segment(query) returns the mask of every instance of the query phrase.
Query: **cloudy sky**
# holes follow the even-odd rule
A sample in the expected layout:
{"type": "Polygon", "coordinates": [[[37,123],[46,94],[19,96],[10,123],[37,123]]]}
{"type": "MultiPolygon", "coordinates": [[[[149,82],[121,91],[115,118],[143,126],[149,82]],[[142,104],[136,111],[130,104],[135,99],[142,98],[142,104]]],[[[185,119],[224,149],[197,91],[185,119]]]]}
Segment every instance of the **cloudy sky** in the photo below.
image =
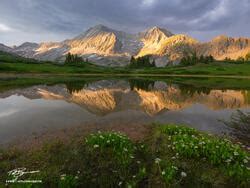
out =
{"type": "Polygon", "coordinates": [[[73,37],[81,33],[91,26],[98,24],[102,24],[115,29],[122,30],[133,33],[146,29],[153,26],[158,26],[166,28],[175,33],[186,33],[202,41],[206,41],[217,35],[222,34],[233,36],[246,36],[250,37],[250,0],[0,0],[0,42],[9,45],[19,44],[26,41],[40,42],[43,41],[58,41],[73,37]]]}

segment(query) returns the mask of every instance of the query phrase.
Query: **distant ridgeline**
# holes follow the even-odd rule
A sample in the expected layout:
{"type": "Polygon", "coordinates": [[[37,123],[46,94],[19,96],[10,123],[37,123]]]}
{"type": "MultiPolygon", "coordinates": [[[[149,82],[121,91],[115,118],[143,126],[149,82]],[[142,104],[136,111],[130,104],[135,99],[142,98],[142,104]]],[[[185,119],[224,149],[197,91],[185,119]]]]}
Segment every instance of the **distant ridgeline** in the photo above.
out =
{"type": "Polygon", "coordinates": [[[0,50],[3,51],[12,53],[23,57],[46,61],[64,62],[66,57],[66,63],[74,63],[85,62],[80,57],[88,58],[92,62],[98,65],[109,66],[127,66],[130,62],[131,66],[137,68],[142,66],[149,67],[154,67],[154,62],[147,62],[148,55],[152,55],[154,57],[157,66],[163,66],[167,64],[172,65],[178,65],[183,57],[182,63],[186,65],[193,64],[199,62],[204,63],[208,63],[212,60],[211,56],[218,61],[242,62],[249,61],[250,57],[250,38],[243,37],[235,38],[223,35],[216,37],[210,41],[206,42],[201,42],[185,34],[175,34],[166,29],[157,27],[149,28],[148,30],[133,34],[115,30],[102,25],[97,25],[70,39],[66,39],[61,42],[43,42],[39,44],[35,43],[26,42],[18,46],[10,47],[0,44],[0,50]],[[131,56],[138,57],[129,62],[131,56]],[[196,57],[190,53],[197,53],[196,57]],[[188,52],[188,56],[184,55],[188,52]]]}
{"type": "MultiPolygon", "coordinates": [[[[211,63],[215,61],[216,61],[212,55],[206,56],[202,55],[198,56],[195,52],[189,55],[185,55],[180,61],[180,65],[186,66],[198,64],[198,63],[202,63],[206,64],[211,63]]],[[[235,60],[229,58],[225,58],[224,60],[221,60],[225,62],[236,63],[245,63],[250,62],[250,52],[244,57],[240,57],[235,60]]]]}

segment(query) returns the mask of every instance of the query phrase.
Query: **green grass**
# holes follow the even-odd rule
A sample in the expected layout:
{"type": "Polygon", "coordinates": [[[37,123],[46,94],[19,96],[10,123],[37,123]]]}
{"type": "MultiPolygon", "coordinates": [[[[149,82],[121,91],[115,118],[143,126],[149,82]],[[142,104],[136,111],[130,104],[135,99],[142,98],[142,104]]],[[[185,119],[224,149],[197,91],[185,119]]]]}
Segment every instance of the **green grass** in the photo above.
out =
{"type": "Polygon", "coordinates": [[[250,76],[250,63],[248,62],[240,64],[231,63],[227,62],[215,62],[208,64],[199,64],[191,66],[179,66],[160,68],[152,68],[132,69],[125,67],[115,67],[117,68],[99,66],[89,63],[85,63],[77,65],[64,65],[56,63],[48,62],[40,62],[32,59],[28,59],[17,56],[15,56],[1,52],[0,55],[0,73],[29,73],[66,74],[162,74],[193,75],[209,75],[240,76],[250,76]]]}
{"type": "Polygon", "coordinates": [[[138,70],[137,73],[148,74],[169,74],[190,75],[224,75],[231,76],[229,75],[249,76],[250,74],[250,63],[239,64],[235,64],[222,62],[213,62],[215,63],[205,64],[198,64],[196,65],[183,67],[179,66],[174,67],[158,68],[154,68],[142,70],[138,70]]]}
{"type": "Polygon", "coordinates": [[[195,130],[186,127],[171,125],[165,127],[161,127],[161,132],[167,135],[170,142],[169,148],[173,149],[177,153],[184,157],[189,158],[203,158],[209,162],[213,165],[217,166],[221,166],[228,175],[236,178],[242,180],[246,179],[250,175],[246,165],[248,163],[249,157],[247,153],[241,150],[240,146],[235,145],[227,139],[215,138],[206,134],[202,134],[195,130]]]}
{"type": "Polygon", "coordinates": [[[76,65],[64,65],[54,62],[42,61],[26,58],[20,56],[5,52],[0,52],[0,73],[31,73],[64,74],[120,74],[166,74],[189,75],[223,75],[250,76],[250,62],[240,63],[235,63],[220,61],[215,62],[207,64],[198,64],[191,66],[176,66],[161,68],[150,67],[137,69],[131,69],[127,67],[122,67],[118,68],[98,66],[91,63],[84,63],[76,65]]]}
{"type": "Polygon", "coordinates": [[[75,77],[55,76],[30,76],[18,77],[12,76],[10,77],[0,78],[0,91],[5,91],[9,90],[14,89],[24,88],[36,85],[50,85],[61,84],[65,84],[69,90],[74,90],[78,88],[81,89],[88,83],[89,83],[100,80],[102,78],[98,77],[75,77]]]}
{"type": "Polygon", "coordinates": [[[249,153],[236,144],[226,139],[202,133],[194,129],[183,126],[171,125],[161,125],[155,124],[148,127],[149,131],[148,135],[145,135],[145,139],[135,142],[122,133],[108,132],[99,132],[78,138],[72,138],[72,140],[67,142],[57,141],[46,143],[40,148],[35,148],[29,151],[23,151],[16,149],[1,150],[0,155],[0,181],[4,182],[8,178],[7,171],[21,167],[25,167],[29,170],[41,170],[39,174],[26,177],[27,178],[40,178],[43,182],[42,186],[51,187],[140,187],[244,187],[248,187],[250,179],[249,168],[249,153]]]}

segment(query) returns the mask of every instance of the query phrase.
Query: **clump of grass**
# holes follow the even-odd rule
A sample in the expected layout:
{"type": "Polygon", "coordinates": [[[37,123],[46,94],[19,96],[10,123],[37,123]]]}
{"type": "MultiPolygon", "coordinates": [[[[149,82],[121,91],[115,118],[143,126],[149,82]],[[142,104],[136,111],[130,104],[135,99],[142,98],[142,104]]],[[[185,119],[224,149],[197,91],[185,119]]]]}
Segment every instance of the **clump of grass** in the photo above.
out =
{"type": "Polygon", "coordinates": [[[166,134],[169,141],[170,142],[169,147],[175,152],[184,157],[190,158],[205,159],[213,165],[217,166],[222,167],[229,176],[234,177],[239,180],[249,180],[249,157],[248,153],[242,150],[239,145],[234,144],[230,141],[226,139],[218,138],[210,136],[204,133],[200,133],[197,131],[191,128],[180,126],[167,125],[162,127],[161,128],[162,133],[166,134]]]}
{"type": "Polygon", "coordinates": [[[129,164],[134,157],[134,151],[135,147],[131,140],[126,136],[120,133],[112,132],[99,132],[99,133],[88,136],[85,140],[86,145],[93,149],[94,150],[98,150],[105,151],[109,149],[111,149],[113,154],[116,159],[120,160],[120,162],[126,165],[129,164]]]}
{"type": "Polygon", "coordinates": [[[198,131],[192,128],[190,128],[185,126],[177,125],[179,126],[172,124],[170,124],[166,126],[160,126],[160,128],[161,132],[169,135],[178,135],[176,134],[186,135],[184,134],[190,135],[194,134],[194,135],[198,134],[198,131]]]}
{"type": "Polygon", "coordinates": [[[178,167],[175,166],[172,162],[168,162],[160,159],[161,158],[156,158],[155,161],[155,163],[158,167],[159,172],[164,181],[168,184],[171,184],[174,180],[175,179],[176,179],[178,167]]]}
{"type": "Polygon", "coordinates": [[[231,134],[236,138],[241,141],[246,142],[244,143],[249,144],[250,136],[250,113],[245,113],[239,110],[237,110],[237,112],[233,114],[232,113],[231,120],[227,122],[223,121],[224,123],[225,124],[231,128],[232,130],[231,134]]]}
{"type": "MultiPolygon", "coordinates": [[[[139,184],[146,175],[146,168],[144,165],[143,159],[141,158],[144,148],[142,144],[136,144],[131,141],[127,136],[121,133],[111,132],[97,132],[99,133],[89,135],[85,139],[85,143],[83,155],[85,155],[85,160],[88,161],[89,170],[88,174],[96,174],[91,178],[96,181],[91,183],[91,185],[102,185],[105,187],[111,187],[120,186],[135,187],[139,184]]],[[[85,178],[90,175],[85,174],[85,178]]],[[[88,181],[91,182],[91,180],[88,181]]]]}
{"type": "Polygon", "coordinates": [[[71,187],[69,188],[73,187],[71,188],[77,187],[79,186],[79,182],[78,181],[79,177],[78,176],[74,176],[70,175],[62,174],[60,178],[60,180],[58,184],[58,187],[61,188],[67,188],[71,187]]]}

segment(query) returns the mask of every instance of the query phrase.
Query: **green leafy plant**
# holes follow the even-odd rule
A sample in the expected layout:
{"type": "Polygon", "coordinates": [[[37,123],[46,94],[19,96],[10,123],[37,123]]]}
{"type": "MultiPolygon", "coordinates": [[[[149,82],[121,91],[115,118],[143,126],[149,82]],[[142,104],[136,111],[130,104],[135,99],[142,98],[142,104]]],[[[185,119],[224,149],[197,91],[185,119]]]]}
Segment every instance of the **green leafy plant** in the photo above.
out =
{"type": "Polygon", "coordinates": [[[120,133],[110,132],[106,132],[104,133],[100,132],[89,136],[85,139],[85,143],[89,146],[90,146],[92,150],[99,150],[103,151],[109,149],[111,149],[114,156],[122,163],[126,165],[130,163],[134,156],[133,157],[134,149],[134,145],[130,139],[126,136],[120,133]]]}
{"type": "Polygon", "coordinates": [[[239,145],[234,144],[230,141],[226,139],[218,138],[210,136],[204,133],[200,133],[197,131],[191,128],[181,126],[177,126],[169,125],[170,126],[165,126],[161,128],[162,132],[168,135],[167,138],[171,144],[168,146],[174,151],[180,155],[184,157],[191,158],[203,158],[212,164],[222,167],[229,176],[233,176],[239,179],[249,179],[249,157],[248,153],[242,150],[239,145]]]}
{"type": "Polygon", "coordinates": [[[75,176],[63,174],[62,176],[61,174],[61,177],[59,181],[58,188],[73,188],[78,187],[79,183],[78,182],[78,176],[75,176]]]}

